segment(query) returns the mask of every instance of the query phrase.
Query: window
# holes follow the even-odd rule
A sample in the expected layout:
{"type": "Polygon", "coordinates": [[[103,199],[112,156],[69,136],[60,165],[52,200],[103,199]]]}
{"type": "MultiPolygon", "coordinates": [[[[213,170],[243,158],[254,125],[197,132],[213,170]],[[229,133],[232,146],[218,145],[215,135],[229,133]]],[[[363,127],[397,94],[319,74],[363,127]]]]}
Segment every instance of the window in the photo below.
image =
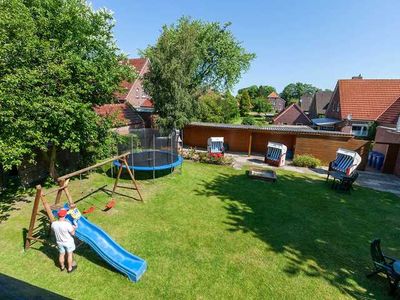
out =
{"type": "Polygon", "coordinates": [[[136,98],[139,98],[140,96],[139,88],[136,88],[136,98]]]}
{"type": "Polygon", "coordinates": [[[368,136],[368,125],[366,124],[353,124],[352,127],[352,134],[354,134],[356,136],[361,136],[363,137],[368,136]]]}

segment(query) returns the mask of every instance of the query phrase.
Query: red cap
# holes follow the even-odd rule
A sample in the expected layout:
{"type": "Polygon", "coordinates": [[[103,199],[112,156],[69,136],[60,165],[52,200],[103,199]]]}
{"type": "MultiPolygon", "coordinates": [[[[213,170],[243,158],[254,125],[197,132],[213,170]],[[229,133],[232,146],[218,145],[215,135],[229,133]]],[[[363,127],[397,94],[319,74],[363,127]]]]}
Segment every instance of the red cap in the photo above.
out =
{"type": "Polygon", "coordinates": [[[64,209],[62,209],[58,211],[58,216],[61,217],[65,217],[67,213],[68,212],[64,209]]]}

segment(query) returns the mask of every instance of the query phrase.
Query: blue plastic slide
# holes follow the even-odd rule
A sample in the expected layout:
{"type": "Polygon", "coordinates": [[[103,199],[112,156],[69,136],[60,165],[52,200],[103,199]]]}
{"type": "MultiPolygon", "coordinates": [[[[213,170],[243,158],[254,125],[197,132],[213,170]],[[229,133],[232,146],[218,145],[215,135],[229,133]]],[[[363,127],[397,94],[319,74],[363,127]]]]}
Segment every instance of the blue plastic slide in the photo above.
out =
{"type": "Polygon", "coordinates": [[[109,264],[122,273],[128,276],[131,281],[137,282],[146,270],[147,266],[146,262],[142,259],[128,252],[118,244],[104,231],[99,227],[90,222],[83,216],[77,221],[78,227],[76,233],[77,238],[86,243],[109,264]]]}

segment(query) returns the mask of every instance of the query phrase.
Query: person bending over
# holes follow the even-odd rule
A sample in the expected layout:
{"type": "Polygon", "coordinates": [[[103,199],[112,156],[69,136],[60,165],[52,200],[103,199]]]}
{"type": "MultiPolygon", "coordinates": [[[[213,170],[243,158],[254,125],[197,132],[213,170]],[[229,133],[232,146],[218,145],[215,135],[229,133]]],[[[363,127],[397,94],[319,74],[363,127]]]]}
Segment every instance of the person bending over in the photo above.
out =
{"type": "Polygon", "coordinates": [[[75,249],[75,245],[73,237],[75,233],[76,226],[71,225],[69,221],[64,218],[67,214],[67,210],[62,209],[58,211],[58,217],[60,218],[52,223],[51,228],[54,231],[59,252],[59,258],[60,268],[62,272],[65,268],[65,255],[67,252],[67,264],[68,268],[67,269],[68,273],[72,272],[78,267],[75,265],[73,265],[73,252],[75,249]]]}

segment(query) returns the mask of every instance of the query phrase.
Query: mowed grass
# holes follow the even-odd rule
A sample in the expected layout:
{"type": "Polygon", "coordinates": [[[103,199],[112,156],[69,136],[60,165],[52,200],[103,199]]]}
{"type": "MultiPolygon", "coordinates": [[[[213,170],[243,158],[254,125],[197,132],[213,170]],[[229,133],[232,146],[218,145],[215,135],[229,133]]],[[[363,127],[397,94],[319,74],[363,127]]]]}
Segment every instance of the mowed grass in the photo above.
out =
{"type": "MultiPolygon", "coordinates": [[[[100,211],[110,198],[101,190],[77,204],[82,209],[94,205],[98,208],[88,219],[100,226],[125,248],[148,261],[148,269],[139,282],[135,284],[108,266],[85,244],[76,251],[77,270],[74,274],[61,273],[54,264],[58,252],[55,248],[36,243],[25,254],[22,248],[24,228],[28,227],[32,203],[18,202],[12,206],[16,209],[1,213],[10,215],[0,224],[0,273],[72,299],[307,299],[388,298],[386,281],[381,277],[366,279],[365,274],[370,270],[369,242],[376,237],[381,237],[387,254],[400,256],[399,222],[400,199],[393,195],[357,187],[351,195],[336,193],[322,179],[283,171],[278,173],[280,179],[274,184],[248,179],[244,171],[225,167],[185,162],[182,174],[174,174],[151,181],[139,181],[146,204],[118,195],[116,207],[107,212],[100,211]]],[[[95,187],[106,185],[111,188],[113,180],[103,174],[93,173],[82,181],[74,180],[71,184],[71,191],[75,200],[95,187]]]]}

